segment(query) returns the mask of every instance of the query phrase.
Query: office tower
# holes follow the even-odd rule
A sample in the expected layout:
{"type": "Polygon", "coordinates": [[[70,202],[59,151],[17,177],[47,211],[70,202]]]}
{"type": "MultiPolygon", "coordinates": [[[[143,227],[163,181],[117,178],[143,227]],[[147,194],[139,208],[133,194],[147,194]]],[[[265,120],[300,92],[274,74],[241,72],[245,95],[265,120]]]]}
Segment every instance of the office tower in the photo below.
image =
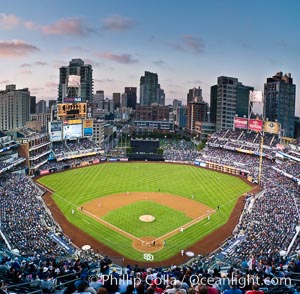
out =
{"type": "Polygon", "coordinates": [[[187,106],[178,106],[176,109],[176,125],[180,128],[185,128],[187,124],[187,106]]]}
{"type": "Polygon", "coordinates": [[[104,100],[104,91],[102,90],[97,90],[95,95],[94,96],[94,104],[95,102],[98,108],[100,107],[100,102],[101,104],[104,100]]]}
{"type": "Polygon", "coordinates": [[[121,108],[127,108],[127,94],[125,93],[123,93],[121,97],[121,108]]]}
{"type": "Polygon", "coordinates": [[[216,85],[212,86],[211,85],[210,98],[210,122],[215,123],[216,123],[216,119],[217,105],[217,94],[218,86],[216,85]]]}
{"type": "Polygon", "coordinates": [[[35,114],[36,112],[36,96],[30,96],[30,114],[35,114]]]}
{"type": "Polygon", "coordinates": [[[80,59],[72,59],[67,66],[62,66],[59,70],[59,77],[58,98],[58,102],[61,103],[66,102],[64,103],[83,102],[93,102],[93,85],[92,66],[88,64],[84,64],[84,61],[80,59]]]}
{"type": "Polygon", "coordinates": [[[234,117],[236,114],[241,117],[241,116],[248,115],[249,92],[254,90],[254,87],[245,86],[239,82],[237,78],[222,76],[218,78],[217,85],[211,87],[211,110],[210,108],[211,116],[211,122],[216,122],[216,131],[232,128],[233,124],[234,117]]]}
{"type": "Polygon", "coordinates": [[[25,126],[27,121],[29,121],[30,103],[30,93],[28,88],[20,89],[16,90],[16,85],[7,85],[5,90],[0,92],[0,130],[8,130],[25,126]]]}
{"type": "Polygon", "coordinates": [[[173,103],[173,107],[172,107],[174,112],[176,112],[177,108],[181,106],[182,106],[182,101],[180,100],[174,99],[172,105],[173,103]]]}
{"type": "Polygon", "coordinates": [[[114,105],[114,109],[116,109],[120,108],[121,97],[121,93],[113,93],[113,99],[114,105]]]}
{"type": "Polygon", "coordinates": [[[140,105],[143,106],[148,106],[154,103],[154,104],[163,105],[165,104],[165,96],[164,91],[160,88],[160,84],[158,82],[158,75],[155,73],[150,73],[152,72],[145,71],[145,75],[140,78],[140,105]]]}
{"type": "Polygon", "coordinates": [[[192,102],[188,103],[187,108],[187,129],[188,133],[193,134],[195,130],[195,123],[198,122],[205,122],[209,119],[207,119],[209,107],[207,102],[202,101],[200,102],[192,102]]]}
{"type": "Polygon", "coordinates": [[[135,87],[125,87],[125,92],[127,96],[127,107],[130,108],[134,109],[134,110],[136,109],[137,97],[137,88],[135,87]]]}
{"type": "Polygon", "coordinates": [[[202,93],[202,89],[200,87],[196,88],[195,87],[192,89],[190,89],[187,95],[187,104],[191,102],[199,102],[203,101],[202,93]]]}
{"type": "Polygon", "coordinates": [[[296,86],[293,82],[293,80],[290,73],[283,75],[283,72],[278,72],[272,77],[267,79],[267,81],[264,85],[264,98],[265,102],[264,109],[264,117],[270,121],[278,121],[281,125],[282,135],[286,137],[294,137],[294,131],[295,109],[296,86]]]}
{"type": "Polygon", "coordinates": [[[37,113],[46,113],[47,111],[46,101],[45,100],[41,100],[37,102],[37,113]]]}

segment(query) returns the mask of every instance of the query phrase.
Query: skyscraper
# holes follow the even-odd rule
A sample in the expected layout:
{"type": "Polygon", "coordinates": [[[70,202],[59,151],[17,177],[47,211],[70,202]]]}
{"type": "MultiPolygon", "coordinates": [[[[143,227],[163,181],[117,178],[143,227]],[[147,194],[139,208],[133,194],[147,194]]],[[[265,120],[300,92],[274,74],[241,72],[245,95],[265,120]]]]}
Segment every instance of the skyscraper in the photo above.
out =
{"type": "Polygon", "coordinates": [[[134,110],[136,109],[137,95],[137,88],[135,87],[125,87],[125,92],[127,95],[127,107],[130,108],[134,109],[134,110]]]}
{"type": "Polygon", "coordinates": [[[37,110],[37,113],[46,113],[47,111],[46,101],[45,100],[41,100],[37,102],[37,108],[36,106],[37,110]]]}
{"type": "Polygon", "coordinates": [[[208,103],[202,101],[200,102],[192,102],[188,103],[187,108],[187,131],[191,134],[193,134],[195,130],[195,123],[198,122],[203,122],[207,121],[208,109],[209,111],[208,103]]]}
{"type": "Polygon", "coordinates": [[[254,90],[254,87],[245,86],[239,82],[237,78],[222,76],[218,78],[218,82],[216,86],[211,87],[211,122],[216,122],[216,130],[218,131],[224,129],[232,128],[235,115],[241,116],[248,115],[249,92],[254,90]]]}
{"type": "Polygon", "coordinates": [[[36,96],[30,96],[30,114],[35,114],[36,112],[36,96]]]}
{"type": "Polygon", "coordinates": [[[114,109],[120,108],[121,94],[122,93],[113,93],[112,97],[113,99],[114,105],[114,109]]]}
{"type": "Polygon", "coordinates": [[[217,105],[217,96],[218,86],[216,85],[212,86],[211,85],[210,98],[210,122],[215,123],[216,123],[216,119],[217,105]]]}
{"type": "Polygon", "coordinates": [[[8,130],[25,126],[26,122],[29,121],[30,101],[30,93],[28,88],[20,89],[16,90],[16,85],[7,85],[5,90],[0,92],[0,130],[8,130]]]}
{"type": "Polygon", "coordinates": [[[294,135],[295,106],[296,88],[290,73],[283,75],[283,72],[278,72],[272,77],[267,79],[267,81],[264,85],[264,98],[265,102],[264,107],[264,113],[265,119],[269,118],[269,121],[273,121],[277,120],[281,125],[281,130],[283,130],[283,135],[287,137],[293,137],[294,135]]]}
{"type": "Polygon", "coordinates": [[[182,101],[180,100],[174,99],[172,104],[173,106],[173,111],[176,112],[177,108],[181,106],[182,106],[182,101]]]}
{"type": "Polygon", "coordinates": [[[155,104],[164,105],[165,103],[165,95],[163,89],[160,88],[160,84],[158,82],[158,77],[157,73],[153,73],[146,71],[145,70],[145,75],[140,78],[140,105],[143,106],[148,106],[154,103],[155,104]]]}
{"type": "Polygon", "coordinates": [[[97,107],[100,107],[100,105],[104,100],[104,91],[102,90],[97,90],[95,95],[94,96],[94,103],[96,103],[97,107]]]}
{"type": "Polygon", "coordinates": [[[199,102],[203,101],[202,93],[202,89],[200,87],[196,88],[195,87],[192,89],[190,89],[187,95],[187,104],[191,102],[199,102]]]}
{"type": "Polygon", "coordinates": [[[178,106],[176,110],[176,125],[180,128],[185,128],[187,123],[187,106],[178,106]]]}
{"type": "Polygon", "coordinates": [[[59,70],[58,103],[67,102],[93,102],[93,85],[92,66],[88,64],[84,64],[84,61],[80,59],[72,59],[67,66],[62,66],[59,70]]]}

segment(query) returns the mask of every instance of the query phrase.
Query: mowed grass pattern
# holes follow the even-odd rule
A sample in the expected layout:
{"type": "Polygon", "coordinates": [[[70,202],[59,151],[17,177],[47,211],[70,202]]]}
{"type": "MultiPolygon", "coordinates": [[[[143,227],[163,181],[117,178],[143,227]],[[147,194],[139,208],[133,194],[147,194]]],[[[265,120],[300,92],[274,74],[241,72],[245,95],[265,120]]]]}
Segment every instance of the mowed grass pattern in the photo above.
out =
{"type": "Polygon", "coordinates": [[[153,201],[145,200],[143,201],[139,201],[134,203],[115,210],[110,212],[103,217],[102,218],[106,221],[123,230],[137,237],[150,236],[159,237],[177,228],[178,228],[192,220],[193,219],[188,217],[183,213],[175,210],[155,202],[153,201]],[[152,222],[143,222],[139,220],[140,216],[145,214],[154,216],[156,219],[152,222]]]}
{"type": "MultiPolygon", "coordinates": [[[[55,192],[53,198],[68,220],[97,239],[118,252],[123,256],[137,260],[143,260],[143,255],[131,247],[132,242],[128,237],[121,235],[79,211],[72,215],[71,211],[91,200],[102,196],[120,193],[128,191],[132,192],[143,191],[168,193],[190,198],[194,195],[194,199],[214,209],[219,205],[220,211],[212,215],[210,221],[206,219],[185,230],[183,234],[177,234],[167,239],[167,246],[161,251],[154,253],[155,261],[164,260],[176,254],[194,243],[227,222],[238,196],[252,189],[250,185],[236,177],[192,166],[160,163],[143,163],[139,162],[129,163],[118,163],[114,162],[96,165],[49,175],[42,177],[38,181],[55,192]]],[[[164,222],[168,223],[168,217],[164,222]]]]}

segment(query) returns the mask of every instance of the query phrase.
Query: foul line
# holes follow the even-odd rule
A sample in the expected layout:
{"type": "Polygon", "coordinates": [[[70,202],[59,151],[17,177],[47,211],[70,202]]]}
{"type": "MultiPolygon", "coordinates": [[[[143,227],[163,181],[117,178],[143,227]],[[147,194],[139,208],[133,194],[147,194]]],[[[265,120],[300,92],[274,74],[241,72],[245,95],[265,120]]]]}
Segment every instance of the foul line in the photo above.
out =
{"type": "MultiPolygon", "coordinates": [[[[183,230],[184,230],[199,222],[205,218],[211,215],[217,211],[215,210],[211,210],[209,211],[208,211],[204,214],[181,226],[157,238],[152,240],[152,242],[167,238],[175,234],[176,233],[182,232],[183,234],[183,230]]],[[[102,223],[108,227],[112,228],[113,230],[121,233],[129,237],[133,240],[138,240],[136,241],[144,242],[144,240],[133,235],[114,225],[93,214],[86,210],[82,210],[78,207],[77,209],[86,214],[97,220],[98,222],[102,223]]]]}

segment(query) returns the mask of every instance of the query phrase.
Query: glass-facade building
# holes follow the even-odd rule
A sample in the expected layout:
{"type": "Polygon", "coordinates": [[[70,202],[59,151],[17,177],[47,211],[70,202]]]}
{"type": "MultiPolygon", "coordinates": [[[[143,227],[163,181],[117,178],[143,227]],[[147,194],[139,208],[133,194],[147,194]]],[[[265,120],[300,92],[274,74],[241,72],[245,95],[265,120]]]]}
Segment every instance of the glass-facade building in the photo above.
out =
{"type": "Polygon", "coordinates": [[[281,132],[283,136],[288,137],[294,137],[294,131],[295,109],[296,86],[293,82],[293,80],[290,73],[283,75],[282,71],[277,73],[272,77],[267,79],[267,81],[264,85],[264,117],[270,121],[278,121],[281,125],[281,132]]]}
{"type": "Polygon", "coordinates": [[[93,74],[92,66],[88,64],[84,64],[84,61],[80,59],[72,59],[69,63],[69,65],[60,67],[59,72],[58,100],[58,103],[69,102],[93,102],[93,77],[92,72],[93,74]],[[70,76],[78,76],[79,81],[78,86],[71,85],[71,80],[70,76]],[[65,102],[65,98],[68,98],[65,102]],[[76,99],[74,98],[79,98],[80,100],[76,99]],[[71,100],[74,99],[74,101],[71,100]]]}

